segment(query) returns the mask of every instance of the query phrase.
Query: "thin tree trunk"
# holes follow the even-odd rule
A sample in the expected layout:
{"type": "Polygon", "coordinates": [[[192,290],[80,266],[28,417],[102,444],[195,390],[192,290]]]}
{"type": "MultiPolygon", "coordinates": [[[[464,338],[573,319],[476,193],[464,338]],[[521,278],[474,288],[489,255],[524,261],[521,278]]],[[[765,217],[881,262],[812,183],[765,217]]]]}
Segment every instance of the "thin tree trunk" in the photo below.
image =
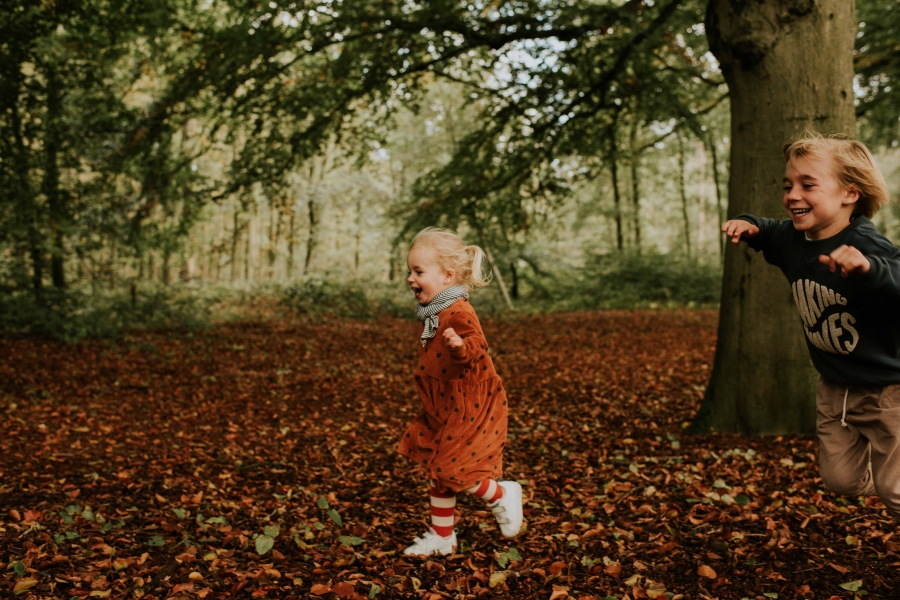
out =
{"type": "Polygon", "coordinates": [[[316,203],[318,199],[320,186],[325,177],[332,169],[337,152],[337,137],[332,134],[323,154],[310,160],[308,187],[308,199],[309,231],[306,256],[304,264],[304,275],[308,275],[314,250],[317,245],[318,228],[320,217],[316,210],[316,203]]]}
{"type": "Polygon", "coordinates": [[[636,143],[638,123],[636,118],[631,128],[630,137],[631,159],[630,163],[631,171],[632,195],[632,213],[635,245],[637,253],[640,254],[642,245],[641,234],[640,209],[639,182],[638,176],[640,163],[640,152],[637,148],[637,141],[636,143]]]}
{"type": "Polygon", "coordinates": [[[28,151],[23,140],[21,119],[17,104],[13,103],[10,108],[16,151],[16,168],[18,175],[19,190],[17,194],[21,212],[21,217],[25,225],[28,250],[32,265],[32,286],[36,304],[43,305],[44,301],[43,284],[44,265],[41,238],[38,221],[38,209],[35,197],[29,181],[29,168],[28,151]]]}
{"type": "Polygon", "coordinates": [[[318,223],[315,208],[315,200],[314,196],[310,196],[307,203],[308,207],[308,212],[309,226],[306,253],[304,264],[304,276],[308,275],[313,253],[316,243],[317,229],[318,223]]]}
{"type": "Polygon", "coordinates": [[[501,272],[497,267],[490,250],[485,243],[484,245],[483,243],[485,255],[491,267],[493,273],[496,278],[501,291],[501,293],[509,309],[514,308],[506,285],[501,272]]]}
{"type": "Polygon", "coordinates": [[[231,250],[230,263],[230,281],[235,282],[237,275],[237,251],[241,229],[239,226],[239,212],[236,207],[233,218],[233,224],[231,250]]]}
{"type": "Polygon", "coordinates": [[[247,223],[247,234],[245,238],[244,255],[244,280],[249,282],[250,278],[251,252],[252,224],[252,215],[247,223]]]}
{"type": "Polygon", "coordinates": [[[288,281],[293,277],[294,261],[295,233],[295,209],[293,205],[290,212],[289,223],[288,246],[287,270],[286,277],[288,281]]]}
{"type": "Polygon", "coordinates": [[[49,210],[49,224],[51,232],[51,273],[53,285],[58,289],[66,289],[64,269],[65,247],[64,230],[65,210],[63,193],[60,189],[60,173],[58,159],[61,142],[62,83],[55,68],[51,65],[45,68],[47,99],[46,127],[44,140],[45,146],[45,159],[43,189],[49,210]]]}
{"type": "Polygon", "coordinates": [[[359,271],[360,254],[362,231],[362,201],[361,194],[357,196],[356,209],[356,234],[355,245],[354,268],[354,275],[358,277],[359,271]]]}
{"type": "MultiPolygon", "coordinates": [[[[710,0],[705,26],[711,50],[719,61],[730,92],[731,116],[731,175],[728,194],[729,216],[746,213],[783,218],[781,180],[785,171],[781,145],[810,124],[823,134],[837,133],[855,134],[853,49],[857,27],[853,2],[842,0],[760,0],[740,3],[729,0],[710,0]]],[[[810,359],[789,283],[778,269],[766,264],[763,256],[742,245],[727,244],[716,356],[703,404],[690,429],[695,432],[717,431],[759,435],[814,432],[815,418],[814,386],[817,376],[810,359]]]]}
{"type": "Polygon", "coordinates": [[[619,251],[623,250],[624,244],[621,204],[621,200],[619,187],[617,165],[618,154],[617,135],[617,118],[614,118],[608,129],[609,155],[608,159],[610,166],[614,200],[614,217],[616,229],[616,246],[619,251]]]}
{"type": "Polygon", "coordinates": [[[512,299],[519,300],[519,279],[517,269],[514,261],[511,261],[509,264],[512,277],[512,283],[510,293],[512,299]]]}
{"type": "Polygon", "coordinates": [[[392,244],[389,256],[389,262],[388,281],[392,282],[395,281],[397,268],[396,269],[396,265],[398,261],[397,257],[398,249],[399,249],[397,240],[395,239],[392,244]]]}
{"type": "Polygon", "coordinates": [[[266,252],[267,264],[267,272],[266,276],[268,279],[272,279],[274,274],[275,250],[275,243],[277,243],[275,229],[275,211],[270,200],[269,207],[268,247],[266,252]]]}
{"type": "Polygon", "coordinates": [[[686,190],[685,173],[684,138],[679,132],[678,137],[678,163],[679,187],[682,204],[682,211],[686,253],[689,258],[692,255],[688,201],[686,190]]]}
{"type": "Polygon", "coordinates": [[[118,256],[117,252],[118,248],[114,241],[112,241],[110,249],[110,256],[107,268],[108,282],[110,290],[114,289],[116,284],[116,274],[117,276],[116,265],[118,256]]]}
{"type": "Polygon", "coordinates": [[[171,252],[167,246],[163,251],[162,278],[162,282],[167,286],[171,283],[170,269],[170,264],[171,252]]]}

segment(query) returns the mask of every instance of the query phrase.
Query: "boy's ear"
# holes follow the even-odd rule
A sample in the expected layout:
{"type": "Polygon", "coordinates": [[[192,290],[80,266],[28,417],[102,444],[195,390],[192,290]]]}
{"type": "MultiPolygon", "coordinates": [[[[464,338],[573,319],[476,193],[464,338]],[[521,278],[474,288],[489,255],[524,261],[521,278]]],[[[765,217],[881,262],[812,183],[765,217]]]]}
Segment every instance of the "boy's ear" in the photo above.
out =
{"type": "Polygon", "coordinates": [[[844,204],[855,204],[859,200],[860,194],[858,189],[853,186],[849,186],[845,191],[845,199],[844,204]]]}

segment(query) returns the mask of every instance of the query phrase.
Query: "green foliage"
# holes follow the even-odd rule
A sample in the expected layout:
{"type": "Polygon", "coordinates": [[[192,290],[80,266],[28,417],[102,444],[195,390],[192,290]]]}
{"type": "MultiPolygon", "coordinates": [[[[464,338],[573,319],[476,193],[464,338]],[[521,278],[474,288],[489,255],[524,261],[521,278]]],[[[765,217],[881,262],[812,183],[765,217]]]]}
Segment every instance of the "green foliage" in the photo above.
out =
{"type": "Polygon", "coordinates": [[[315,314],[327,312],[346,317],[367,318],[372,315],[372,307],[365,291],[362,287],[341,285],[323,279],[311,279],[287,288],[284,292],[283,301],[286,305],[304,314],[315,314]]]}
{"type": "MultiPolygon", "coordinates": [[[[520,298],[513,300],[512,311],[508,308],[496,282],[486,288],[472,292],[471,301],[481,315],[498,317],[511,313],[539,313],[580,310],[648,308],[709,307],[718,305],[721,288],[721,266],[691,259],[679,254],[621,252],[590,255],[582,268],[560,268],[538,272],[527,266],[519,269],[520,298]]],[[[403,283],[372,283],[311,280],[284,289],[281,293],[281,303],[307,316],[317,318],[330,314],[359,319],[369,319],[386,315],[413,320],[415,304],[403,283]]]]}
{"type": "Polygon", "coordinates": [[[555,271],[543,276],[523,274],[525,293],[521,308],[529,312],[638,308],[715,306],[719,301],[721,286],[721,266],[713,264],[700,263],[681,255],[667,254],[622,252],[590,255],[584,268],[576,271],[566,270],[555,271]]]}
{"type": "Polygon", "coordinates": [[[505,569],[510,561],[521,561],[522,557],[521,556],[516,548],[511,548],[507,551],[502,553],[497,554],[497,562],[501,568],[505,569]]]}
{"type": "Polygon", "coordinates": [[[222,301],[217,289],[209,288],[192,288],[188,286],[139,287],[133,297],[125,290],[88,292],[83,290],[63,291],[47,290],[43,307],[35,304],[32,297],[24,292],[0,294],[0,336],[11,337],[26,335],[42,335],[68,341],[90,338],[116,337],[124,330],[149,328],[198,329],[208,327],[214,310],[222,301]]]}
{"type": "Polygon", "coordinates": [[[712,305],[720,300],[721,268],[717,265],[701,263],[678,254],[653,254],[615,253],[591,256],[584,270],[585,300],[587,307],[629,307],[655,303],[662,305],[712,305]]]}
{"type": "Polygon", "coordinates": [[[304,315],[315,317],[330,314],[359,319],[368,319],[382,315],[411,317],[414,306],[412,298],[407,295],[404,299],[405,285],[401,283],[377,283],[356,281],[344,282],[338,279],[331,280],[327,279],[312,278],[287,287],[281,293],[281,301],[284,306],[295,310],[304,315]]]}
{"type": "Polygon", "coordinates": [[[858,76],[856,80],[858,100],[857,115],[861,117],[860,130],[867,142],[881,146],[897,146],[900,141],[900,121],[897,116],[900,103],[900,88],[896,85],[900,76],[900,2],[893,0],[857,0],[857,15],[860,22],[860,29],[857,39],[854,66],[858,76]]]}

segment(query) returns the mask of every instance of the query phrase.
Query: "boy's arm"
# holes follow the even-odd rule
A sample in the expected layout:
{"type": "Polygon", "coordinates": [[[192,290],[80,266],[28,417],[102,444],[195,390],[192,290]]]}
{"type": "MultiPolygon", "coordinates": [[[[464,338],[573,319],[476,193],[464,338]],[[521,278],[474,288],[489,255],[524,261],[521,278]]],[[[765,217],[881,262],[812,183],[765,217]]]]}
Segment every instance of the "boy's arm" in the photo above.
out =
{"type": "Polygon", "coordinates": [[[742,214],[734,218],[734,221],[744,221],[753,225],[756,231],[751,228],[741,235],[740,240],[745,242],[752,248],[757,251],[763,251],[767,250],[773,233],[780,222],[773,219],[747,214],[742,214]]]}
{"type": "MultiPolygon", "coordinates": [[[[867,287],[894,296],[900,296],[900,250],[893,247],[889,249],[878,247],[873,252],[871,248],[857,249],[851,246],[845,246],[850,250],[855,251],[869,264],[868,269],[864,269],[864,264],[856,269],[851,269],[850,272],[859,275],[859,281],[867,287]]],[[[832,255],[841,250],[839,247],[832,255]]]]}
{"type": "MultiPolygon", "coordinates": [[[[781,222],[771,219],[743,213],[734,219],[730,220],[723,225],[723,231],[731,237],[733,242],[743,241],[756,251],[762,251],[765,259],[770,264],[781,267],[783,262],[781,254],[783,244],[774,243],[778,229],[786,226],[793,227],[789,222],[781,222]]],[[[778,237],[784,241],[784,234],[778,237]]]]}

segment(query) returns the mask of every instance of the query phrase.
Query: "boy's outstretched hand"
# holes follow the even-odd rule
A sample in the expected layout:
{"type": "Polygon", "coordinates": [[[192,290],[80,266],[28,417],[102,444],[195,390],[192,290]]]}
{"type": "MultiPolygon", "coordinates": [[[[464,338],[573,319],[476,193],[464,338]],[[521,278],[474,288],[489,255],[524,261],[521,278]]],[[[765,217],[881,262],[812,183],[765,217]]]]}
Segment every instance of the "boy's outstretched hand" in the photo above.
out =
{"type": "Polygon", "coordinates": [[[461,337],[457,335],[454,329],[449,327],[443,332],[443,336],[444,344],[450,349],[456,349],[462,347],[464,343],[461,337]]]}
{"type": "Polygon", "coordinates": [[[828,255],[819,255],[819,261],[828,266],[831,272],[833,272],[840,268],[841,275],[846,278],[850,273],[866,273],[870,268],[870,261],[859,250],[854,247],[846,245],[842,245],[828,255]]]}
{"type": "Polygon", "coordinates": [[[741,219],[734,219],[724,223],[722,227],[722,231],[731,238],[731,241],[736,244],[740,241],[742,235],[746,235],[748,237],[755,237],[759,232],[759,228],[751,223],[741,219]]]}

